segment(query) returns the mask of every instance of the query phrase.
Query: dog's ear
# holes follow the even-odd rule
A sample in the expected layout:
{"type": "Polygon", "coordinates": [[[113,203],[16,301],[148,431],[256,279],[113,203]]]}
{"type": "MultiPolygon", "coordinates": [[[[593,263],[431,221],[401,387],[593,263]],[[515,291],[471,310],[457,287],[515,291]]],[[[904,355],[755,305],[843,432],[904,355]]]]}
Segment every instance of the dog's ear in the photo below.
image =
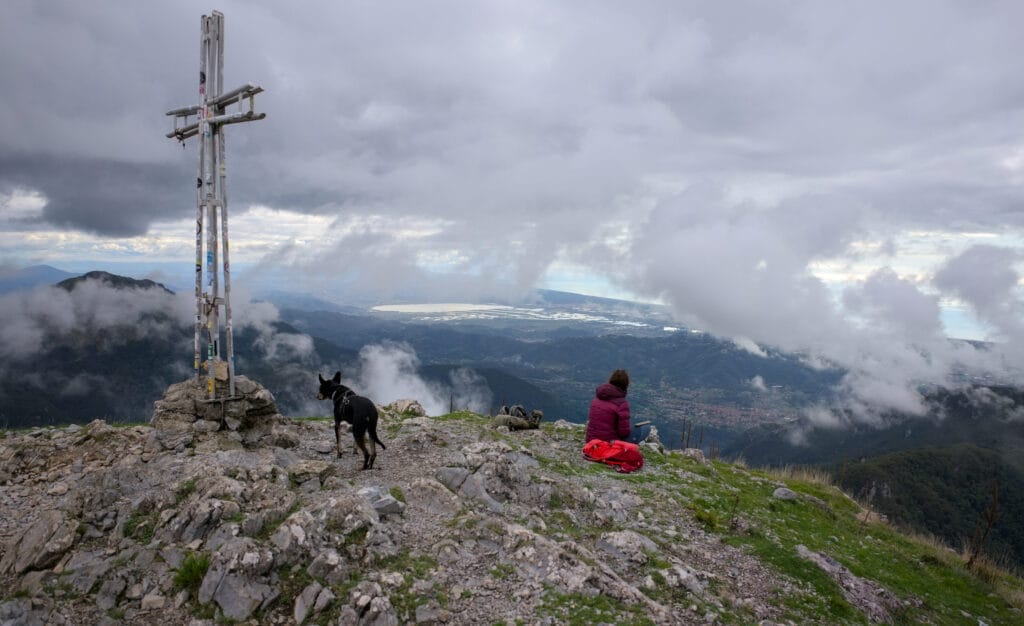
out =
{"type": "Polygon", "coordinates": [[[322,384],[328,381],[325,380],[319,372],[318,373],[318,378],[320,383],[322,384]]]}
{"type": "Polygon", "coordinates": [[[338,383],[340,383],[341,379],[341,372],[337,371],[333,378],[333,382],[338,383]]]}

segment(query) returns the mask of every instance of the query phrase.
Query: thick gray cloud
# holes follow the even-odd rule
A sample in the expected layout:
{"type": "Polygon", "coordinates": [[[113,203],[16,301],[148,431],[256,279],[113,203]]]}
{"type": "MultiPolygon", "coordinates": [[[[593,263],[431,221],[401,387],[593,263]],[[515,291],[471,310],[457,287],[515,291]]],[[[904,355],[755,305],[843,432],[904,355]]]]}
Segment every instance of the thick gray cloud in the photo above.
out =
{"type": "Polygon", "coordinates": [[[168,220],[194,214],[194,210],[179,201],[179,191],[190,172],[175,164],[170,166],[114,159],[35,154],[0,155],[0,189],[31,189],[43,191],[48,199],[40,217],[22,224],[26,227],[39,227],[41,222],[57,228],[82,230],[117,237],[144,235],[155,220],[168,220]]]}
{"type": "Polygon", "coordinates": [[[1012,343],[1009,347],[1018,363],[1022,360],[1017,350],[1024,342],[1024,304],[1016,292],[1021,278],[1013,264],[1020,261],[1022,254],[1020,250],[988,245],[975,245],[956,257],[950,259],[939,269],[934,278],[935,283],[944,291],[957,295],[970,304],[983,320],[988,323],[997,331],[999,338],[1012,343]]]}
{"type": "MultiPolygon", "coordinates": [[[[1021,219],[1005,209],[1015,196],[999,174],[999,158],[1021,144],[1021,88],[1013,61],[1022,46],[1013,26],[1024,10],[1013,1],[967,6],[957,3],[861,3],[852,8],[798,2],[784,10],[761,3],[729,4],[664,2],[627,7],[614,3],[495,3],[466,7],[462,3],[316,4],[296,8],[272,3],[227,3],[227,83],[258,82],[268,89],[259,99],[269,119],[229,130],[232,198],[305,211],[443,216],[464,222],[469,233],[518,233],[545,243],[586,239],[579,218],[603,219],[623,209],[621,198],[644,191],[648,177],[705,178],[729,185],[774,175],[816,191],[843,191],[910,224],[948,227],[954,221],[991,226],[1021,219]]],[[[198,16],[209,10],[199,2],[150,7],[139,3],[10,2],[3,6],[1,83],[9,86],[0,108],[4,183],[37,187],[61,205],[46,211],[55,224],[129,236],[168,211],[151,205],[190,207],[192,146],[182,155],[163,135],[171,124],[161,113],[196,99],[198,16]],[[71,206],[63,202],[71,185],[83,192],[71,206]]],[[[450,239],[465,246],[467,233],[454,231],[450,239]]]]}
{"type": "MultiPolygon", "coordinates": [[[[335,218],[320,241],[274,249],[262,267],[325,277],[318,286],[409,299],[515,296],[534,286],[556,259],[605,274],[631,292],[664,299],[684,321],[724,336],[770,344],[850,368],[850,391],[913,407],[915,380],[946,380],[955,361],[988,367],[986,357],[947,346],[939,318],[942,299],[958,298],[1011,344],[1020,338],[1019,248],[996,258],[951,241],[917,277],[896,272],[921,233],[984,232],[1018,237],[1024,229],[1024,84],[1018,79],[1024,4],[1010,1],[825,4],[808,0],[789,3],[648,2],[328,3],[226,2],[226,85],[257,82],[268,90],[256,100],[267,120],[228,128],[230,197],[238,212],[252,203],[335,218]],[[877,264],[838,290],[810,270],[828,259],[861,260],[863,241],[874,241],[891,267],[877,264]]],[[[171,124],[162,112],[195,101],[200,3],[97,3],[12,1],[0,4],[0,192],[35,189],[49,200],[38,220],[57,229],[79,229],[114,237],[138,236],[157,220],[192,215],[195,145],[180,150],[163,136],[171,124]]]]}

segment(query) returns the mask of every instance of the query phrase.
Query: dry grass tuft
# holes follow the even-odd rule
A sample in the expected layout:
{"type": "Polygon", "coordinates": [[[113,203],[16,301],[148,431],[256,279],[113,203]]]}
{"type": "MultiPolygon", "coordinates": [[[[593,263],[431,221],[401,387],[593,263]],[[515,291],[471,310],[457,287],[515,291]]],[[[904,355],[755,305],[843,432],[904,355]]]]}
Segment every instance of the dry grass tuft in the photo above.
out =
{"type": "Polygon", "coordinates": [[[921,533],[907,527],[898,526],[897,530],[906,535],[911,541],[929,548],[935,552],[936,558],[946,565],[951,566],[959,562],[962,563],[958,552],[939,537],[929,533],[921,533]]]}
{"type": "Polygon", "coordinates": [[[1015,588],[1004,584],[1000,584],[996,586],[996,593],[1009,605],[1021,611],[1024,611],[1024,588],[1019,586],[1015,588]]]}
{"type": "Polygon", "coordinates": [[[833,478],[830,473],[823,469],[817,467],[785,465],[787,466],[767,468],[767,473],[772,476],[779,479],[790,479],[802,481],[827,487],[834,486],[833,478]]]}
{"type": "MultiPolygon", "coordinates": [[[[972,574],[976,578],[986,583],[993,585],[1010,574],[991,557],[985,553],[981,553],[976,556],[971,567],[967,568],[972,574]]],[[[965,565],[970,559],[969,549],[965,548],[960,551],[960,558],[965,565]]]]}
{"type": "Polygon", "coordinates": [[[965,548],[956,553],[960,564],[974,577],[978,580],[992,586],[995,593],[1008,605],[1024,612],[1024,584],[1019,576],[1001,563],[999,559],[996,559],[985,553],[979,554],[974,560],[972,567],[966,569],[966,564],[970,556],[969,550],[965,548]]]}

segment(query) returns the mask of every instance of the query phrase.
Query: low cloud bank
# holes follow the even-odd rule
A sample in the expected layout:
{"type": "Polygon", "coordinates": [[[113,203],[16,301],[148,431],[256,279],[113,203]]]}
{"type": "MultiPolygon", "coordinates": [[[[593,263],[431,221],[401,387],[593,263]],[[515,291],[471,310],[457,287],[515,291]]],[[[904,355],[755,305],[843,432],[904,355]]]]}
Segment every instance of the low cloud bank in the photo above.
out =
{"type": "Polygon", "coordinates": [[[458,409],[467,409],[482,413],[489,413],[492,395],[484,379],[478,373],[466,368],[455,369],[450,374],[450,385],[445,385],[426,381],[418,374],[419,360],[413,348],[407,343],[386,342],[362,347],[359,355],[358,372],[352,384],[359,392],[371,398],[379,405],[385,405],[400,399],[413,399],[419,401],[429,415],[435,416],[448,413],[451,405],[458,409]]]}
{"type": "MultiPolygon", "coordinates": [[[[158,287],[116,287],[102,279],[89,279],[76,283],[70,291],[53,285],[0,294],[0,375],[4,376],[0,400],[6,396],[10,406],[26,406],[23,395],[37,393],[56,393],[62,397],[104,396],[116,407],[126,386],[132,389],[132,420],[145,417],[153,401],[166,386],[192,376],[194,296],[184,293],[173,294],[158,287]],[[126,380],[125,367],[134,367],[147,361],[146,370],[133,369],[126,380]],[[119,354],[130,360],[126,366],[116,364],[119,354]],[[143,348],[150,356],[138,352],[143,348]]],[[[315,370],[313,340],[307,335],[278,330],[278,309],[269,303],[252,302],[245,288],[233,291],[235,350],[241,335],[253,331],[251,352],[261,367],[273,368],[284,399],[301,413],[313,414],[313,403],[303,403],[304,394],[291,391],[311,386],[309,373],[315,370]]],[[[250,364],[239,356],[239,371],[247,372],[250,364]]]]}
{"type": "Polygon", "coordinates": [[[117,345],[135,337],[146,336],[167,337],[187,323],[194,305],[179,295],[173,295],[160,289],[115,289],[99,280],[88,280],[80,283],[71,291],[56,287],[44,287],[13,292],[0,296],[0,317],[4,322],[0,327],[0,354],[6,360],[22,360],[49,349],[56,343],[78,336],[100,339],[110,345],[117,345]],[[106,333],[102,331],[119,327],[124,332],[106,333]]]}
{"type": "Polygon", "coordinates": [[[853,203],[839,195],[796,197],[770,206],[731,202],[713,185],[696,185],[672,199],[661,202],[623,226],[627,244],[604,250],[609,272],[617,272],[624,285],[643,296],[662,299],[685,324],[728,339],[753,352],[759,344],[803,356],[809,363],[841,368],[847,372],[838,387],[836,403],[807,412],[808,423],[832,425],[833,421],[878,424],[892,413],[921,415],[929,410],[919,389],[928,386],[961,387],[974,382],[1018,382],[1024,365],[1024,302],[1021,297],[1020,253],[1012,248],[978,244],[947,252],[947,257],[919,275],[901,275],[889,267],[877,267],[859,279],[848,267],[841,292],[811,272],[816,263],[832,259],[856,259],[859,244],[875,232],[881,218],[873,208],[853,203]],[[958,301],[989,329],[993,343],[985,344],[949,340],[941,319],[942,301],[958,301]],[[823,419],[822,409],[836,412],[833,418],[823,419]]]}

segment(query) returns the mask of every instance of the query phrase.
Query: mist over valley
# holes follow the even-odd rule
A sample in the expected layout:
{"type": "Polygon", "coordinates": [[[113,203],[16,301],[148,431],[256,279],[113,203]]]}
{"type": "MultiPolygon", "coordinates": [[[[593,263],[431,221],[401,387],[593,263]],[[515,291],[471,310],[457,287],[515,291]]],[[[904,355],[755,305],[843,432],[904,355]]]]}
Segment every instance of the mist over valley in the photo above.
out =
{"type": "MultiPolygon", "coordinates": [[[[915,492],[914,480],[842,469],[870,460],[876,468],[885,468],[889,454],[910,453],[936,459],[970,444],[990,456],[989,474],[975,466],[969,486],[950,478],[950,490],[978,491],[989,475],[1011,485],[1024,479],[1024,466],[1010,460],[1023,453],[1024,393],[1016,388],[964,378],[954,387],[922,386],[917,390],[926,409],[912,414],[882,408],[866,422],[859,403],[844,403],[843,384],[848,372],[765,346],[744,346],[706,333],[672,326],[662,307],[545,291],[528,305],[401,305],[365,308],[339,305],[306,296],[277,293],[264,300],[248,297],[238,302],[235,335],[237,371],[267,386],[286,416],[324,416],[330,407],[315,399],[316,375],[341,371],[346,382],[382,405],[405,398],[418,400],[432,416],[460,409],[493,415],[501,404],[519,404],[544,411],[545,419],[584,423],[593,390],[613,368],[626,367],[631,373],[630,399],[635,420],[652,420],[668,448],[691,447],[757,465],[819,465],[850,482],[850,489],[891,494],[893,488],[915,492]]],[[[148,421],[154,403],[169,385],[191,377],[191,296],[172,292],[159,283],[97,272],[45,284],[54,273],[31,269],[0,297],[7,323],[0,335],[5,356],[0,387],[0,427],[19,428],[90,422],[97,417],[117,422],[148,421]]],[[[963,500],[958,522],[947,528],[930,525],[936,514],[908,504],[904,494],[898,507],[879,496],[880,508],[956,543],[972,522],[977,498],[963,500]]],[[[1004,530],[995,535],[1011,563],[1019,563],[1024,547],[1020,537],[1004,530]]],[[[1004,519],[1019,519],[1021,509],[1012,497],[1004,502],[1004,519]]]]}

